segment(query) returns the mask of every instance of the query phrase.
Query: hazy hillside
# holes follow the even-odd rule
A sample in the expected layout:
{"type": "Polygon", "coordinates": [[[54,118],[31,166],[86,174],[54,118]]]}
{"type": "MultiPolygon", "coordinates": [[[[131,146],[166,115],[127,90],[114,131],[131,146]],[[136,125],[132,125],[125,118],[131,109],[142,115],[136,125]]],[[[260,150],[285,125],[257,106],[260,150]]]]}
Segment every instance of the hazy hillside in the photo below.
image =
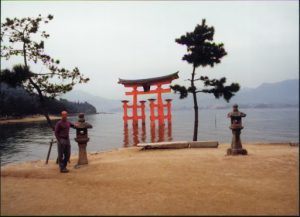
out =
{"type": "MultiPolygon", "coordinates": [[[[12,88],[7,85],[3,83],[0,83],[0,116],[4,117],[11,116],[13,117],[18,116],[24,116],[28,115],[41,114],[43,113],[40,107],[39,99],[37,95],[30,96],[22,87],[12,88]]],[[[60,114],[61,111],[64,110],[68,111],[70,113],[77,113],[82,112],[90,114],[93,114],[97,112],[94,106],[86,102],[72,102],[62,99],[59,100],[55,99],[46,99],[45,103],[47,107],[50,114],[60,114]]]]}
{"type": "MultiPolygon", "coordinates": [[[[275,83],[264,83],[256,88],[243,88],[233,97],[228,104],[223,98],[217,99],[211,94],[198,94],[198,103],[200,108],[215,108],[230,107],[232,104],[237,103],[246,107],[272,107],[297,106],[299,105],[299,79],[295,79],[291,80],[286,80],[281,82],[275,83]]],[[[174,99],[173,104],[174,109],[179,109],[192,108],[193,106],[192,97],[190,96],[186,99],[178,100],[178,96],[174,94],[170,98],[174,99]]]]}
{"type": "Polygon", "coordinates": [[[233,100],[234,101],[245,103],[281,103],[292,104],[299,103],[299,82],[298,78],[293,80],[286,80],[281,82],[275,83],[264,83],[258,87],[254,89],[247,89],[243,90],[243,89],[239,92],[233,100]]]}
{"type": "Polygon", "coordinates": [[[200,106],[205,107],[211,108],[220,107],[228,107],[235,103],[237,103],[245,107],[280,107],[299,106],[299,79],[295,79],[291,80],[286,80],[281,82],[273,83],[264,83],[256,88],[252,88],[242,87],[240,91],[231,99],[230,103],[226,103],[223,99],[216,100],[213,95],[201,94],[200,96],[199,94],[200,106]]]}
{"type": "MultiPolygon", "coordinates": [[[[240,91],[236,94],[228,104],[223,98],[215,99],[213,95],[209,94],[199,94],[198,97],[199,108],[220,108],[231,107],[232,104],[237,103],[245,107],[274,107],[297,106],[299,105],[299,79],[294,79],[275,83],[264,83],[256,88],[252,88],[242,87],[240,91]]],[[[72,91],[64,96],[64,98],[74,101],[86,101],[92,104],[96,107],[98,111],[102,112],[117,111],[122,111],[122,105],[121,100],[112,100],[90,94],[83,91],[72,91]]],[[[189,109],[193,107],[192,97],[191,96],[186,99],[180,100],[178,95],[172,94],[166,94],[162,97],[173,99],[173,110],[189,109]]],[[[151,98],[155,95],[150,96],[147,98],[151,98]]],[[[128,98],[130,101],[131,99],[129,96],[128,98]]]]}
{"type": "Polygon", "coordinates": [[[78,90],[74,90],[74,91],[69,92],[61,97],[72,101],[80,101],[78,102],[86,101],[91,104],[95,106],[98,112],[106,112],[113,111],[120,108],[121,104],[121,100],[118,100],[108,99],[98,96],[96,96],[86,92],[78,90]]]}

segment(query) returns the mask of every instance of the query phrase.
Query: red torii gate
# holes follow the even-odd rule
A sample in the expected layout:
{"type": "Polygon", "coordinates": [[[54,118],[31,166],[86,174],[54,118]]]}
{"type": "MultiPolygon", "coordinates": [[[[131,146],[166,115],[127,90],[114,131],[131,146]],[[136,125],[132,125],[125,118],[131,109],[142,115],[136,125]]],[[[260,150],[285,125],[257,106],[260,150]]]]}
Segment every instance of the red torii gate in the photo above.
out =
{"type": "Polygon", "coordinates": [[[134,124],[138,124],[138,119],[142,119],[142,123],[145,124],[145,101],[140,101],[140,105],[138,105],[137,98],[138,95],[149,94],[157,94],[157,103],[154,103],[155,99],[149,99],[150,103],[150,116],[151,124],[154,124],[157,118],[160,126],[164,124],[164,118],[168,119],[168,123],[171,123],[171,99],[166,100],[167,104],[163,104],[162,97],[162,93],[167,93],[171,92],[171,88],[163,88],[162,86],[166,84],[170,84],[173,80],[179,78],[178,73],[180,72],[176,72],[171,74],[159,77],[145,79],[131,80],[119,79],[118,83],[122,84],[126,87],[132,88],[132,92],[125,92],[126,95],[133,95],[133,105],[128,105],[129,101],[125,100],[122,101],[123,105],[124,113],[123,119],[126,125],[128,120],[132,119],[134,124]],[[132,107],[132,116],[128,116],[127,111],[132,107]],[[164,112],[164,107],[168,107],[168,113],[165,117],[164,112]],[[155,116],[155,109],[156,107],[159,115],[155,116]],[[141,86],[143,87],[143,91],[136,90],[141,86]],[[141,116],[138,115],[138,111],[139,107],[141,110],[141,116]],[[156,86],[156,89],[151,90],[151,86],[156,86]]]}

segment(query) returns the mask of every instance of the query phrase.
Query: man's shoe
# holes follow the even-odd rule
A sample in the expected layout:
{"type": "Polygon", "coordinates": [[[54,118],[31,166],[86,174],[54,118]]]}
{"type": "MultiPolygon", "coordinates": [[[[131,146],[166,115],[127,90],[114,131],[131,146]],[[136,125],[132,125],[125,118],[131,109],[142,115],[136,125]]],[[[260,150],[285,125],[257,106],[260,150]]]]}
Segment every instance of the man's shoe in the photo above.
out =
{"type": "Polygon", "coordinates": [[[60,172],[63,173],[68,173],[70,171],[68,169],[64,168],[63,169],[62,168],[60,172]]]}

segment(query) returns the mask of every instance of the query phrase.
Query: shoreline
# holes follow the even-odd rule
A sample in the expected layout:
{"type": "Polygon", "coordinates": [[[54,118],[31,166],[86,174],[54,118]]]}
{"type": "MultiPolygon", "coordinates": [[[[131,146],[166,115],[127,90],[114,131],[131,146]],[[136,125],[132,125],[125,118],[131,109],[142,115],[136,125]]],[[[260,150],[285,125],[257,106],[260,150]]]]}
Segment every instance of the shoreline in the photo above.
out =
{"type": "MultiPolygon", "coordinates": [[[[3,124],[19,123],[23,123],[40,122],[47,121],[45,116],[43,115],[31,115],[33,116],[28,116],[20,118],[4,119],[0,119],[0,125],[3,124]]],[[[49,115],[49,118],[52,120],[58,120],[62,117],[54,115],[49,115]]]]}
{"type": "Polygon", "coordinates": [[[243,148],[247,149],[249,154],[245,156],[226,156],[226,150],[231,144],[222,144],[217,148],[194,148],[180,149],[142,150],[136,147],[114,149],[109,151],[100,151],[88,153],[89,164],[82,166],[78,169],[73,168],[77,164],[78,155],[71,155],[71,162],[68,167],[70,172],[66,174],[59,173],[58,166],[52,158],[47,166],[44,160],[31,161],[17,164],[7,164],[1,168],[1,214],[6,215],[145,215],[299,215],[299,147],[286,144],[243,144],[243,148]],[[47,198],[46,202],[40,198],[47,198]]]}
{"type": "MultiPolygon", "coordinates": [[[[297,142],[250,142],[248,143],[244,143],[241,145],[245,146],[243,145],[249,146],[247,145],[254,146],[262,146],[260,145],[269,146],[278,146],[276,145],[282,146],[299,147],[299,143],[297,142]]],[[[98,151],[91,151],[87,152],[87,156],[92,155],[103,154],[112,152],[116,151],[120,151],[128,149],[135,148],[142,150],[142,147],[132,146],[128,146],[130,147],[119,147],[111,149],[98,151]]],[[[31,163],[40,162],[46,161],[46,157],[45,159],[40,159],[28,160],[5,163],[4,165],[0,165],[1,169],[7,166],[15,166],[23,164],[31,163]]],[[[78,150],[70,154],[72,155],[69,157],[71,158],[77,158],[79,150],[78,150]]],[[[218,145],[223,147],[226,146],[229,148],[231,144],[229,143],[221,143],[218,145]]],[[[163,149],[148,149],[151,150],[160,150],[164,151],[169,149],[165,149],[161,148],[163,149]]],[[[208,149],[206,148],[192,148],[195,149],[208,149]]],[[[177,150],[172,148],[168,150],[177,150]]],[[[53,161],[50,157],[49,162],[52,160],[53,161]]],[[[53,156],[53,153],[49,155],[53,156]]],[[[55,152],[54,156],[57,153],[55,152]]],[[[214,149],[216,148],[212,148],[210,149],[214,149]]],[[[182,148],[185,149],[187,148],[182,148]]]]}

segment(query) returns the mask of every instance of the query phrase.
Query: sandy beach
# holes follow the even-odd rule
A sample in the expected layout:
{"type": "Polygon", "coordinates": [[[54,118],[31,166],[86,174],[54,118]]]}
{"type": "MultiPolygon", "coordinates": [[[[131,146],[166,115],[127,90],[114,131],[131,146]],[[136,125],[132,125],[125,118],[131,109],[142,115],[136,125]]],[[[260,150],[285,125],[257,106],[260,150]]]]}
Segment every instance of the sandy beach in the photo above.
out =
{"type": "Polygon", "coordinates": [[[299,215],[299,147],[286,144],[244,144],[243,147],[248,150],[249,156],[226,156],[226,150],[231,145],[227,144],[220,144],[218,148],[181,149],[173,150],[146,150],[142,151],[138,148],[119,149],[107,152],[96,152],[88,154],[89,164],[75,170],[74,166],[77,162],[77,156],[71,156],[70,172],[66,174],[59,173],[58,167],[52,159],[47,166],[44,160],[29,162],[1,167],[1,215],[299,215]]]}
{"type": "MultiPolygon", "coordinates": [[[[0,120],[0,124],[4,124],[17,123],[23,123],[38,122],[45,121],[46,123],[46,119],[45,116],[41,115],[33,115],[35,116],[31,116],[17,119],[8,119],[0,120]]],[[[49,115],[49,118],[52,120],[57,120],[61,118],[59,116],[49,115]]]]}

